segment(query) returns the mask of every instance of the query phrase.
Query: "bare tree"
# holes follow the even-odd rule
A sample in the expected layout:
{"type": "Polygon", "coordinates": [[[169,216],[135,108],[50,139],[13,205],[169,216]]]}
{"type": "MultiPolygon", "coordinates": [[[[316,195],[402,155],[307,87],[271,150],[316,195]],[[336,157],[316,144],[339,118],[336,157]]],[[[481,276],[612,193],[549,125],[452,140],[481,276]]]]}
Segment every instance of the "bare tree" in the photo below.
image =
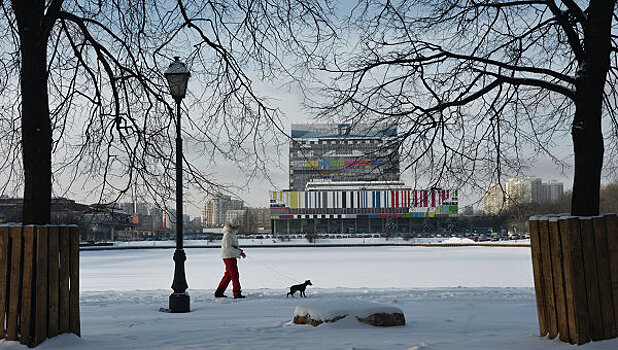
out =
{"type": "Polygon", "coordinates": [[[246,209],[244,212],[240,222],[240,227],[238,231],[239,233],[246,234],[253,234],[257,233],[257,220],[256,216],[252,211],[251,209],[246,209]]]}
{"type": "Polygon", "coordinates": [[[328,103],[319,108],[321,116],[341,116],[349,122],[377,123],[382,122],[397,123],[402,135],[398,142],[404,163],[416,176],[432,183],[483,184],[501,179],[503,175],[516,173],[542,155],[551,157],[557,164],[565,164],[552,149],[564,137],[572,134],[575,168],[571,211],[575,215],[595,215],[599,213],[599,190],[604,158],[614,156],[618,132],[616,114],[617,41],[615,1],[529,0],[450,0],[384,1],[360,0],[352,10],[348,20],[351,41],[342,46],[333,57],[325,59],[319,68],[335,77],[323,87],[328,103]],[[610,138],[609,153],[605,153],[604,138],[610,138]],[[603,133],[603,127],[612,129],[603,133]]]}
{"type": "Polygon", "coordinates": [[[618,212],[618,185],[617,181],[612,183],[601,187],[600,202],[600,207],[602,211],[607,212],[614,212],[614,213],[618,212]]]}
{"type": "Polygon", "coordinates": [[[51,196],[73,191],[98,191],[100,198],[142,191],[160,201],[170,198],[173,190],[173,109],[162,74],[172,56],[186,57],[192,72],[188,102],[189,127],[182,131],[194,158],[200,159],[200,167],[184,159],[187,185],[195,185],[207,191],[218,185],[205,169],[221,158],[241,164],[240,169],[249,177],[259,173],[267,174],[267,165],[278,151],[281,126],[278,111],[253,89],[253,80],[293,75],[305,65],[315,45],[335,35],[327,21],[331,11],[328,2],[310,0],[299,2],[282,0],[264,1],[171,1],[143,0],[120,2],[85,0],[14,0],[9,3],[1,1],[0,29],[4,44],[0,69],[0,90],[2,104],[0,120],[3,158],[0,162],[2,193],[23,184],[24,195],[23,222],[28,225],[49,223],[49,205],[51,196]]]}

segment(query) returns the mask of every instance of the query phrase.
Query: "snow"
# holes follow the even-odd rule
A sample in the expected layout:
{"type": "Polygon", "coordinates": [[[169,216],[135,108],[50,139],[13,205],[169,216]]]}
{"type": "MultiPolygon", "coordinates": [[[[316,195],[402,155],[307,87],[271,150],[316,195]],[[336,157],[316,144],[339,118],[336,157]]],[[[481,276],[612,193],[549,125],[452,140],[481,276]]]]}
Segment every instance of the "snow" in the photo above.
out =
{"type": "MultiPolygon", "coordinates": [[[[530,248],[502,247],[421,247],[396,246],[384,247],[284,248],[246,248],[247,259],[239,259],[240,276],[243,289],[287,289],[292,285],[310,279],[314,285],[307,288],[307,294],[316,288],[406,288],[465,287],[533,287],[532,266],[530,258],[530,248]]],[[[173,249],[155,250],[85,251],[81,254],[80,287],[82,291],[119,290],[127,291],[139,289],[149,290],[167,288],[171,285],[173,270],[173,249]]],[[[219,249],[187,249],[186,274],[190,289],[202,290],[215,288],[224,271],[219,249]]]]}
{"type": "MultiPolygon", "coordinates": [[[[308,246],[313,245],[317,246],[322,245],[364,245],[379,244],[398,245],[421,244],[431,244],[446,243],[451,240],[455,243],[474,243],[478,245],[530,244],[530,239],[475,242],[467,238],[445,237],[421,238],[412,238],[405,240],[400,237],[395,237],[387,239],[380,237],[363,238],[359,237],[345,237],[343,238],[321,238],[315,239],[313,243],[309,243],[305,238],[293,238],[288,240],[282,241],[278,239],[270,238],[256,239],[258,238],[239,238],[239,244],[242,246],[278,246],[301,245],[308,246]]],[[[113,242],[114,248],[148,248],[152,247],[161,248],[175,248],[175,240],[164,240],[162,241],[119,241],[113,242]]],[[[201,247],[219,248],[221,240],[212,240],[196,239],[194,240],[184,240],[184,246],[188,248],[201,247]]],[[[94,248],[92,247],[85,247],[81,249],[88,250],[94,248]]],[[[100,246],[94,249],[102,249],[100,246]]]]}
{"type": "Polygon", "coordinates": [[[441,243],[451,244],[455,244],[472,243],[476,243],[472,240],[467,238],[462,238],[452,237],[448,239],[447,239],[441,243]]]}
{"type": "Polygon", "coordinates": [[[373,314],[380,313],[385,313],[389,314],[396,313],[404,313],[400,308],[371,302],[364,302],[356,300],[346,300],[342,301],[333,301],[305,302],[296,306],[294,310],[294,316],[304,316],[309,315],[312,319],[324,321],[333,319],[339,316],[344,316],[365,318],[373,314]]]}
{"type": "MultiPolygon", "coordinates": [[[[246,300],[216,299],[212,295],[224,269],[217,249],[187,249],[186,271],[191,299],[191,312],[184,314],[160,313],[158,308],[167,307],[173,273],[172,249],[97,251],[81,251],[81,306],[82,338],[67,334],[46,341],[38,347],[43,350],[114,349],[347,349],[445,350],[466,349],[484,350],[505,349],[568,349],[570,345],[539,337],[529,247],[398,247],[266,248],[245,249],[249,257],[239,262],[240,276],[246,300]],[[384,328],[349,322],[326,323],[316,327],[291,323],[296,306],[308,303],[329,303],[342,304],[356,301],[376,303],[401,309],[406,317],[406,326],[384,328]],[[306,288],[307,299],[284,298],[289,286],[310,278],[314,285],[306,288]]],[[[585,344],[586,349],[617,349],[618,339],[585,344]]],[[[28,349],[15,342],[0,341],[0,350],[24,350],[28,349]]]]}

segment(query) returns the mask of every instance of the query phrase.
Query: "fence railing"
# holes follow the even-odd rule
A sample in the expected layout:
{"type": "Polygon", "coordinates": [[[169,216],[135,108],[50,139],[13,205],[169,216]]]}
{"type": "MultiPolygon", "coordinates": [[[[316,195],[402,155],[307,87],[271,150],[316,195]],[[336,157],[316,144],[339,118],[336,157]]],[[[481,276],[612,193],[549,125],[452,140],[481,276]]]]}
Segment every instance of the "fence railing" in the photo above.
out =
{"type": "Polygon", "coordinates": [[[602,216],[592,217],[531,217],[529,223],[530,227],[533,270],[540,332],[541,337],[548,336],[552,339],[558,337],[562,341],[574,344],[583,344],[587,342],[613,338],[617,337],[618,315],[618,218],[615,213],[602,216]]]}
{"type": "Polygon", "coordinates": [[[79,229],[75,226],[0,225],[0,338],[19,342],[30,347],[35,347],[46,339],[64,333],[73,333],[80,336],[79,290],[79,229]]]}

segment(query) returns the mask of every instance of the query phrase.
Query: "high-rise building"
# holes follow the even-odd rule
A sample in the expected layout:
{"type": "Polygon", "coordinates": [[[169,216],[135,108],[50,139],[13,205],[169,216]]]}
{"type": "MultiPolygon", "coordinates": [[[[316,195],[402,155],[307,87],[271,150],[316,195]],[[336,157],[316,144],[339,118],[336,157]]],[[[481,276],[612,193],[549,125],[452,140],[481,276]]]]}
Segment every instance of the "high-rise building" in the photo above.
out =
{"type": "Polygon", "coordinates": [[[224,225],[226,220],[226,214],[228,210],[239,210],[243,208],[244,204],[242,200],[233,199],[229,196],[220,194],[212,195],[205,203],[203,212],[204,216],[204,223],[206,227],[220,227],[224,225]]]}
{"type": "Polygon", "coordinates": [[[484,212],[488,214],[496,214],[514,204],[546,203],[559,200],[563,195],[563,183],[553,180],[548,183],[543,183],[541,178],[532,177],[512,178],[506,182],[501,184],[492,183],[482,199],[484,212]]]}
{"type": "Polygon", "coordinates": [[[564,194],[564,184],[555,180],[553,180],[546,184],[543,184],[544,192],[544,201],[549,202],[553,202],[558,200],[562,198],[564,194]]]}
{"type": "Polygon", "coordinates": [[[289,150],[289,189],[296,191],[304,191],[307,183],[313,180],[344,181],[399,181],[400,175],[398,145],[395,141],[397,137],[397,126],[354,124],[292,124],[292,137],[289,150]]]}
{"type": "Polygon", "coordinates": [[[230,223],[235,221],[239,224],[242,222],[247,210],[239,209],[233,209],[227,211],[225,216],[226,218],[225,220],[230,223]]]}

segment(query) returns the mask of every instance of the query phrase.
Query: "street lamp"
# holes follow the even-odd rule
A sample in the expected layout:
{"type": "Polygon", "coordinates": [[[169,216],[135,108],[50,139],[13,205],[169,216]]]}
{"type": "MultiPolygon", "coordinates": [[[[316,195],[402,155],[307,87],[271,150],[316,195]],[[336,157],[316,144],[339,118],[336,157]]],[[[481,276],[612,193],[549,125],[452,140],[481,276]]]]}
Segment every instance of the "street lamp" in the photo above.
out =
{"type": "Polygon", "coordinates": [[[183,218],[182,175],[182,158],[181,119],[180,108],[182,99],[186,96],[187,85],[190,73],[185,64],[181,62],[179,57],[174,57],[174,61],[168,67],[164,74],[169,86],[170,92],[176,103],[177,111],[176,136],[176,244],[176,249],[173,258],[175,264],[174,277],[172,285],[173,292],[169,298],[169,311],[175,313],[182,313],[190,311],[190,300],[189,295],[185,292],[188,286],[186,281],[184,263],[186,260],[186,255],[183,248],[183,218]]]}

